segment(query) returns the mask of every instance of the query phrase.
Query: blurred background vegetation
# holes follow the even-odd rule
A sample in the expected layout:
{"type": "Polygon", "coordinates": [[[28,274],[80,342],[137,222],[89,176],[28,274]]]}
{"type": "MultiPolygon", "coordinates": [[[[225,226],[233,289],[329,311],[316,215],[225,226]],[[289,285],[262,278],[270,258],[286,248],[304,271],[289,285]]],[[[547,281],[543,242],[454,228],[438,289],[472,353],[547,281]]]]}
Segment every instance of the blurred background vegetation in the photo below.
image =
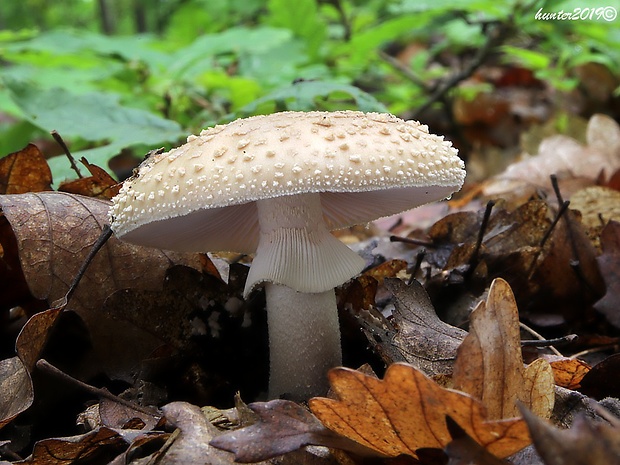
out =
{"type": "MultiPolygon", "coordinates": [[[[620,1],[468,0],[202,0],[25,0],[0,2],[0,156],[13,152],[34,141],[51,157],[61,152],[48,133],[57,129],[77,157],[84,156],[92,163],[105,167],[112,158],[122,153],[140,157],[150,149],[179,144],[187,134],[239,117],[282,110],[349,109],[391,112],[405,118],[417,118],[454,141],[467,159],[485,152],[503,155],[525,149],[524,134],[533,127],[553,126],[554,131],[571,132],[574,118],[586,118],[598,111],[620,118],[620,20],[610,16],[620,10],[620,1]],[[562,11],[580,15],[574,20],[543,20],[541,14],[562,11]]],[[[56,181],[73,176],[63,156],[50,159],[56,181]]]]}

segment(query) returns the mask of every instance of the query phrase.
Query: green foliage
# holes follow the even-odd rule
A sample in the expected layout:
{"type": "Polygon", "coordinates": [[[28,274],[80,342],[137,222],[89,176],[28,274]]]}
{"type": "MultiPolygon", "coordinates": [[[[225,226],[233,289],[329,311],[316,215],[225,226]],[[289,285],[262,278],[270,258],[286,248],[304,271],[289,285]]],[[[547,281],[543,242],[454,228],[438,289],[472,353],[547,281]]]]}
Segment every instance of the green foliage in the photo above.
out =
{"type": "MultiPolygon", "coordinates": [[[[160,145],[166,142],[175,142],[184,135],[178,123],[161,118],[146,111],[120,105],[117,97],[112,94],[90,93],[75,95],[62,88],[42,89],[25,81],[19,82],[5,80],[4,84],[18,108],[22,111],[23,117],[34,126],[46,131],[56,130],[64,137],[72,138],[76,147],[85,147],[79,154],[86,157],[92,163],[105,165],[108,159],[120,152],[125,147],[137,145],[160,145]],[[93,143],[102,143],[97,148],[88,148],[93,143]]],[[[60,171],[55,164],[55,176],[66,177],[69,171],[60,171]]]]}
{"type": "MultiPolygon", "coordinates": [[[[0,149],[4,154],[18,149],[27,142],[54,128],[69,141],[73,150],[102,165],[124,147],[139,150],[177,143],[181,134],[194,133],[206,126],[241,116],[290,109],[298,110],[355,108],[370,111],[410,112],[427,103],[435,88],[468,64],[472,56],[487,45],[494,30],[502,34],[486,58],[526,67],[559,91],[569,91],[579,84],[572,74],[575,67],[588,62],[602,63],[615,73],[620,73],[620,28],[601,20],[575,21],[544,21],[536,19],[536,12],[584,7],[575,1],[512,0],[504,2],[492,0],[160,0],[137,2],[103,0],[116,19],[113,27],[118,36],[89,32],[103,27],[96,0],[86,0],[46,3],[38,0],[0,3],[0,17],[15,30],[0,29],[0,58],[5,64],[0,82],[0,130],[0,149]],[[385,59],[384,51],[394,58],[411,46],[416,53],[404,54],[397,66],[385,59]],[[135,34],[139,12],[144,16],[149,33],[135,34]]],[[[482,83],[453,89],[449,95],[470,98],[489,88],[482,83]]],[[[55,169],[56,178],[65,173],[55,169]]]]}

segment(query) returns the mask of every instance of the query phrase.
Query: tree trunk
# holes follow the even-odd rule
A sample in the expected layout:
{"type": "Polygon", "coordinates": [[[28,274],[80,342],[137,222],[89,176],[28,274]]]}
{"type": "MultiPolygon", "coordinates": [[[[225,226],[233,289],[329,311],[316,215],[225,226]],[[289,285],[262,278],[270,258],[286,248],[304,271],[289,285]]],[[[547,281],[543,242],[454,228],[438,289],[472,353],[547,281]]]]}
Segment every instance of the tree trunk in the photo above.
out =
{"type": "Polygon", "coordinates": [[[143,0],[134,0],[133,4],[135,27],[136,33],[147,33],[147,17],[145,4],[143,0]]]}
{"type": "Polygon", "coordinates": [[[100,15],[101,28],[103,33],[107,35],[112,35],[115,31],[115,26],[110,7],[108,0],[98,0],[99,11],[100,15]]]}

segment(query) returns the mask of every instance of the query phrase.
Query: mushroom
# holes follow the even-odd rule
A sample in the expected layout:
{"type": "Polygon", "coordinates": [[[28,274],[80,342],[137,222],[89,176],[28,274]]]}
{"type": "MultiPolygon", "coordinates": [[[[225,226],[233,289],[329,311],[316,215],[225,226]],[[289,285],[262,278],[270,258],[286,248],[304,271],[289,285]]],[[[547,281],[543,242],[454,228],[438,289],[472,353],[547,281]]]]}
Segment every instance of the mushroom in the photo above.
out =
{"type": "Polygon", "coordinates": [[[270,356],[269,396],[301,399],[323,393],[327,387],[326,370],[341,364],[340,332],[334,289],[362,271],[365,261],[331,234],[330,230],[367,222],[447,197],[461,188],[465,176],[464,165],[450,142],[429,133],[427,127],[417,122],[403,120],[388,114],[338,111],[334,112],[285,112],[242,119],[204,130],[197,136],[189,136],[186,144],[165,153],[155,154],[145,160],[113,200],[110,215],[112,229],[119,238],[136,244],[180,251],[232,251],[255,254],[244,290],[245,298],[261,284],[265,287],[268,317],[270,356]]]}

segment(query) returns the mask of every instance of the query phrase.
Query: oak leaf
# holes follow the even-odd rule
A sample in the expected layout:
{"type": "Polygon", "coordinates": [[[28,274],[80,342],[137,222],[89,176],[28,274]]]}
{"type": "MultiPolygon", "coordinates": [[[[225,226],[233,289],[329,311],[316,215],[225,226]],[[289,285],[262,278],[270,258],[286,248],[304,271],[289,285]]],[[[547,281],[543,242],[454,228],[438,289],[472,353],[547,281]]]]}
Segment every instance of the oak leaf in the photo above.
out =
{"type": "Polygon", "coordinates": [[[488,417],[492,419],[511,418],[520,415],[515,401],[520,401],[542,418],[549,418],[553,409],[554,399],[554,381],[552,369],[547,361],[540,358],[525,368],[521,352],[519,320],[518,310],[512,290],[505,280],[498,278],[491,284],[486,302],[482,300],[470,316],[470,329],[469,333],[459,348],[453,374],[454,388],[465,392],[480,400],[487,409],[488,417]]]}
{"type": "Polygon", "coordinates": [[[392,457],[403,454],[416,457],[419,448],[445,448],[452,440],[445,418],[449,415],[468,435],[492,454],[501,458],[511,455],[531,443],[525,423],[519,418],[503,420],[488,420],[484,406],[477,400],[465,393],[443,388],[414,368],[405,364],[394,364],[387,369],[383,381],[348,368],[333,368],[329,374],[330,383],[337,399],[315,398],[310,400],[311,411],[330,429],[384,455],[392,457]]]}

